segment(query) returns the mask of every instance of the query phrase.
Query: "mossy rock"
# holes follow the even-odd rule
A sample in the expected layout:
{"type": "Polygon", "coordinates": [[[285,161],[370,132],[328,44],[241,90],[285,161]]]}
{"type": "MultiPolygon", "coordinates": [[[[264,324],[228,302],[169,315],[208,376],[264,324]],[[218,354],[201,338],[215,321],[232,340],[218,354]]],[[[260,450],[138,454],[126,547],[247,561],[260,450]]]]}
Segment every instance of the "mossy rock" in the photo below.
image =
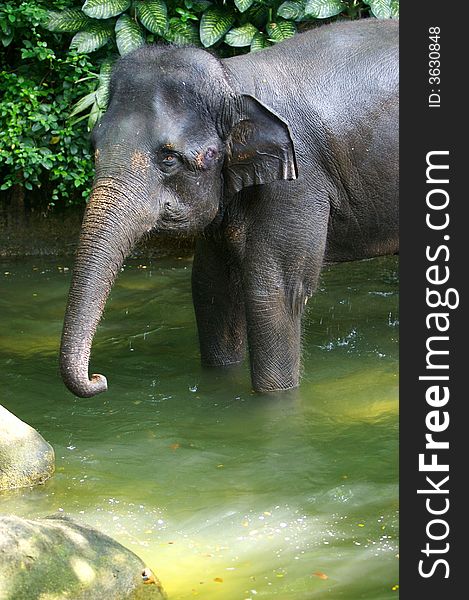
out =
{"type": "Polygon", "coordinates": [[[36,520],[28,520],[13,516],[1,516],[0,521],[0,600],[141,600],[149,598],[162,599],[166,597],[158,580],[146,567],[138,556],[108,536],[88,527],[78,524],[67,518],[50,517],[36,520]],[[146,584],[141,573],[145,574],[146,584]]]}
{"type": "Polygon", "coordinates": [[[31,486],[43,483],[53,475],[55,468],[55,457],[53,449],[37,431],[19,419],[0,405],[0,490],[11,489],[31,486]]]}

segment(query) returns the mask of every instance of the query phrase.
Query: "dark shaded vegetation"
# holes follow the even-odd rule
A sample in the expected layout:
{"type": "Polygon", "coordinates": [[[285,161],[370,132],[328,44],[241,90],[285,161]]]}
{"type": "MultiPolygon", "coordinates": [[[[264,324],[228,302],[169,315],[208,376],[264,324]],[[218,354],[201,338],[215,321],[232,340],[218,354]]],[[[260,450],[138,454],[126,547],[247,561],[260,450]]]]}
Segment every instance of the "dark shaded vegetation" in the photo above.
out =
{"type": "MultiPolygon", "coordinates": [[[[299,31],[334,19],[381,18],[398,17],[399,5],[397,0],[200,0],[26,0],[6,0],[0,7],[0,201],[3,215],[41,214],[52,210],[62,210],[71,206],[84,206],[93,177],[93,167],[88,138],[90,130],[106,108],[108,82],[112,64],[118,57],[143,44],[158,41],[209,47],[222,57],[259,50],[294,35],[299,31]]],[[[2,216],[2,225],[12,217],[2,216]]]]}

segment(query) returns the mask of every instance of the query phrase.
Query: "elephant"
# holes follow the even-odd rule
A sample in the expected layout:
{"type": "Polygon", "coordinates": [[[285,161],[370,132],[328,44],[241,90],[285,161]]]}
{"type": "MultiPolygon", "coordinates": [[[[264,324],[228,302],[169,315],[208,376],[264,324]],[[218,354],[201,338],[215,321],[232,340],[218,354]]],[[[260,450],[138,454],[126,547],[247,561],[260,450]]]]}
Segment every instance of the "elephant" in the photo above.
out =
{"type": "Polygon", "coordinates": [[[286,390],[300,386],[302,316],[307,302],[316,289],[323,264],[398,253],[398,23],[394,20],[365,19],[321,25],[263,50],[223,59],[202,48],[156,44],[144,46],[119,59],[112,70],[108,109],[90,134],[95,158],[95,175],[80,234],[64,321],[60,353],[61,376],[72,394],[86,398],[107,390],[107,379],[101,374],[88,375],[91,345],[111,288],[125,260],[139,240],[148,235],[196,237],[192,271],[192,293],[203,366],[222,367],[239,363],[249,354],[253,391],[262,393],[286,390]]]}

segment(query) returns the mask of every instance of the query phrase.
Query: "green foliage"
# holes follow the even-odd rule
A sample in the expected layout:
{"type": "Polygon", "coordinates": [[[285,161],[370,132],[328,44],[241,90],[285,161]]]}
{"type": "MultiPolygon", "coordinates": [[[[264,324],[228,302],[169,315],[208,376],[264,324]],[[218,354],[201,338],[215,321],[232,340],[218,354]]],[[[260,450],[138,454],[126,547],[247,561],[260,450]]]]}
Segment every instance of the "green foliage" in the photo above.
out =
{"type": "Polygon", "coordinates": [[[88,26],[91,20],[80,8],[67,8],[61,11],[49,11],[46,18],[45,25],[50,31],[57,32],[72,32],[74,33],[88,26]]]}
{"type": "Polygon", "coordinates": [[[79,53],[90,53],[104,46],[112,39],[114,26],[112,22],[108,21],[104,21],[100,22],[90,22],[80,31],[75,34],[70,44],[70,49],[74,49],[79,53]]]}
{"type": "Polygon", "coordinates": [[[304,11],[305,14],[316,19],[325,19],[337,15],[345,9],[345,3],[341,0],[306,0],[304,11]]]}
{"type": "Polygon", "coordinates": [[[213,6],[215,7],[209,7],[203,14],[200,21],[200,40],[205,47],[209,47],[212,46],[226,35],[235,21],[235,16],[233,10],[229,8],[213,6]]]}
{"type": "Polygon", "coordinates": [[[126,14],[122,14],[118,19],[115,26],[116,42],[120,55],[124,55],[132,51],[145,44],[145,37],[142,29],[139,24],[126,14]]]}
{"type": "Polygon", "coordinates": [[[236,7],[239,11],[241,13],[245,12],[251,6],[255,0],[234,0],[234,3],[236,7]]]}
{"type": "MultiPolygon", "coordinates": [[[[48,33],[42,26],[48,17],[45,8],[52,5],[57,15],[69,7],[64,1],[40,2],[19,2],[15,1],[4,2],[0,7],[0,26],[4,48],[0,55],[0,190],[5,191],[16,185],[22,186],[31,193],[40,190],[47,205],[83,202],[83,197],[87,196],[92,178],[92,162],[85,124],[73,124],[68,117],[71,105],[92,91],[98,78],[94,73],[95,68],[88,57],[71,52],[55,33],[48,33]]],[[[65,21],[55,21],[56,26],[66,27],[69,32],[73,21],[80,27],[86,22],[75,12],[67,12],[65,21]]]]}
{"type": "Polygon", "coordinates": [[[369,5],[372,13],[375,17],[383,19],[392,18],[398,18],[399,14],[399,0],[364,0],[365,4],[369,5]]]}
{"type": "Polygon", "coordinates": [[[262,50],[294,35],[298,30],[313,27],[325,19],[353,19],[362,17],[399,18],[399,0],[14,0],[5,0],[0,5],[0,90],[0,190],[5,190],[18,183],[28,190],[43,189],[51,204],[81,202],[81,197],[87,195],[93,171],[87,135],[106,109],[111,69],[115,59],[146,43],[164,41],[183,46],[188,45],[211,48],[221,57],[262,50]]]}
{"type": "Polygon", "coordinates": [[[136,4],[138,18],[144,27],[149,31],[161,37],[165,35],[168,29],[169,24],[167,6],[164,0],[150,0],[146,1],[141,1],[136,4]]]}
{"type": "MultiPolygon", "coordinates": [[[[124,55],[143,44],[161,40],[182,46],[187,45],[215,48],[220,56],[230,56],[236,53],[260,50],[291,37],[306,24],[336,17],[349,18],[371,15],[381,18],[398,17],[399,0],[284,0],[177,0],[86,0],[81,9],[77,5],[66,8],[62,13],[50,12],[46,27],[54,31],[75,31],[70,47],[80,53],[89,53],[106,48],[109,56],[116,47],[119,54],[124,55]],[[85,21],[80,31],[76,32],[80,10],[84,13],[85,21]]],[[[73,111],[85,111],[92,105],[91,112],[98,113],[91,94],[83,102],[76,105],[73,111]]],[[[95,123],[91,117],[88,124],[95,123]]],[[[67,0],[73,5],[75,0],[67,0]]]]}
{"type": "Polygon", "coordinates": [[[184,46],[188,45],[192,46],[198,45],[199,41],[199,33],[195,24],[188,21],[183,21],[176,18],[170,19],[170,26],[166,36],[167,40],[179,46],[184,46]]]}
{"type": "Polygon", "coordinates": [[[277,10],[277,15],[285,19],[293,21],[297,21],[301,20],[304,16],[305,12],[305,2],[301,0],[287,0],[281,4],[277,10]]]}
{"type": "Polygon", "coordinates": [[[261,50],[268,47],[272,45],[272,42],[270,42],[266,34],[259,32],[255,34],[251,43],[250,51],[253,52],[261,50]]]}
{"type": "Polygon", "coordinates": [[[68,117],[73,117],[91,107],[89,115],[84,115],[71,123],[76,124],[84,118],[88,117],[88,129],[90,132],[107,108],[109,93],[109,86],[113,62],[113,59],[105,59],[101,65],[98,77],[98,83],[96,89],[79,99],[74,105],[68,117]]]}
{"type": "Polygon", "coordinates": [[[225,43],[233,47],[239,47],[250,46],[252,42],[255,35],[259,33],[256,27],[250,23],[247,23],[237,28],[233,28],[225,35],[225,43]]]}
{"type": "Polygon", "coordinates": [[[87,16],[98,19],[105,19],[120,15],[129,8],[131,4],[131,0],[86,0],[82,8],[83,11],[87,16]]]}
{"type": "Polygon", "coordinates": [[[288,20],[284,20],[279,18],[276,22],[271,22],[267,23],[266,28],[270,40],[274,42],[279,42],[289,38],[293,36],[296,32],[296,27],[294,22],[288,20]]]}
{"type": "MultiPolygon", "coordinates": [[[[221,56],[230,56],[234,52],[229,48],[249,46],[245,42],[255,26],[256,32],[270,35],[268,28],[276,33],[269,41],[278,42],[295,33],[301,24],[335,17],[352,18],[371,15],[380,18],[399,18],[399,0],[160,0],[88,0],[80,7],[80,0],[68,0],[69,7],[58,13],[54,11],[49,11],[49,20],[45,25],[52,31],[78,31],[77,27],[80,22],[79,11],[83,13],[85,19],[80,31],[97,33],[105,30],[97,27],[105,22],[115,29],[104,42],[104,34],[100,35],[99,42],[87,42],[92,49],[80,50],[84,52],[92,52],[108,42],[121,46],[124,54],[129,51],[129,47],[160,40],[193,44],[205,47],[215,47],[221,56]],[[118,37],[126,37],[126,43],[119,43],[118,37]],[[270,24],[281,24],[278,30],[270,24]]],[[[78,48],[77,42],[72,42],[72,47],[78,48]]]]}

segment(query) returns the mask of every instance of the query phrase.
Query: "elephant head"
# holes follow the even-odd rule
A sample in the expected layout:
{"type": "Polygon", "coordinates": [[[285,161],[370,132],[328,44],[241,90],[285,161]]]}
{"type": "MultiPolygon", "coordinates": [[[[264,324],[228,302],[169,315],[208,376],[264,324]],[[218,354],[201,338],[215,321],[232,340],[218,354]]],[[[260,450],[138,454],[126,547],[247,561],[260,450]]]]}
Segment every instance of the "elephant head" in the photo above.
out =
{"type": "Polygon", "coordinates": [[[65,317],[60,354],[61,374],[68,388],[78,396],[89,397],[108,389],[103,375],[87,375],[92,340],[112,285],[124,261],[138,240],[146,234],[171,233],[177,235],[192,235],[203,230],[222,212],[224,203],[244,187],[280,179],[296,178],[295,158],[288,125],[253,97],[238,92],[230,85],[221,62],[204,50],[148,46],[119,60],[111,78],[109,108],[91,135],[95,153],[96,174],[83,222],[65,317]]]}

